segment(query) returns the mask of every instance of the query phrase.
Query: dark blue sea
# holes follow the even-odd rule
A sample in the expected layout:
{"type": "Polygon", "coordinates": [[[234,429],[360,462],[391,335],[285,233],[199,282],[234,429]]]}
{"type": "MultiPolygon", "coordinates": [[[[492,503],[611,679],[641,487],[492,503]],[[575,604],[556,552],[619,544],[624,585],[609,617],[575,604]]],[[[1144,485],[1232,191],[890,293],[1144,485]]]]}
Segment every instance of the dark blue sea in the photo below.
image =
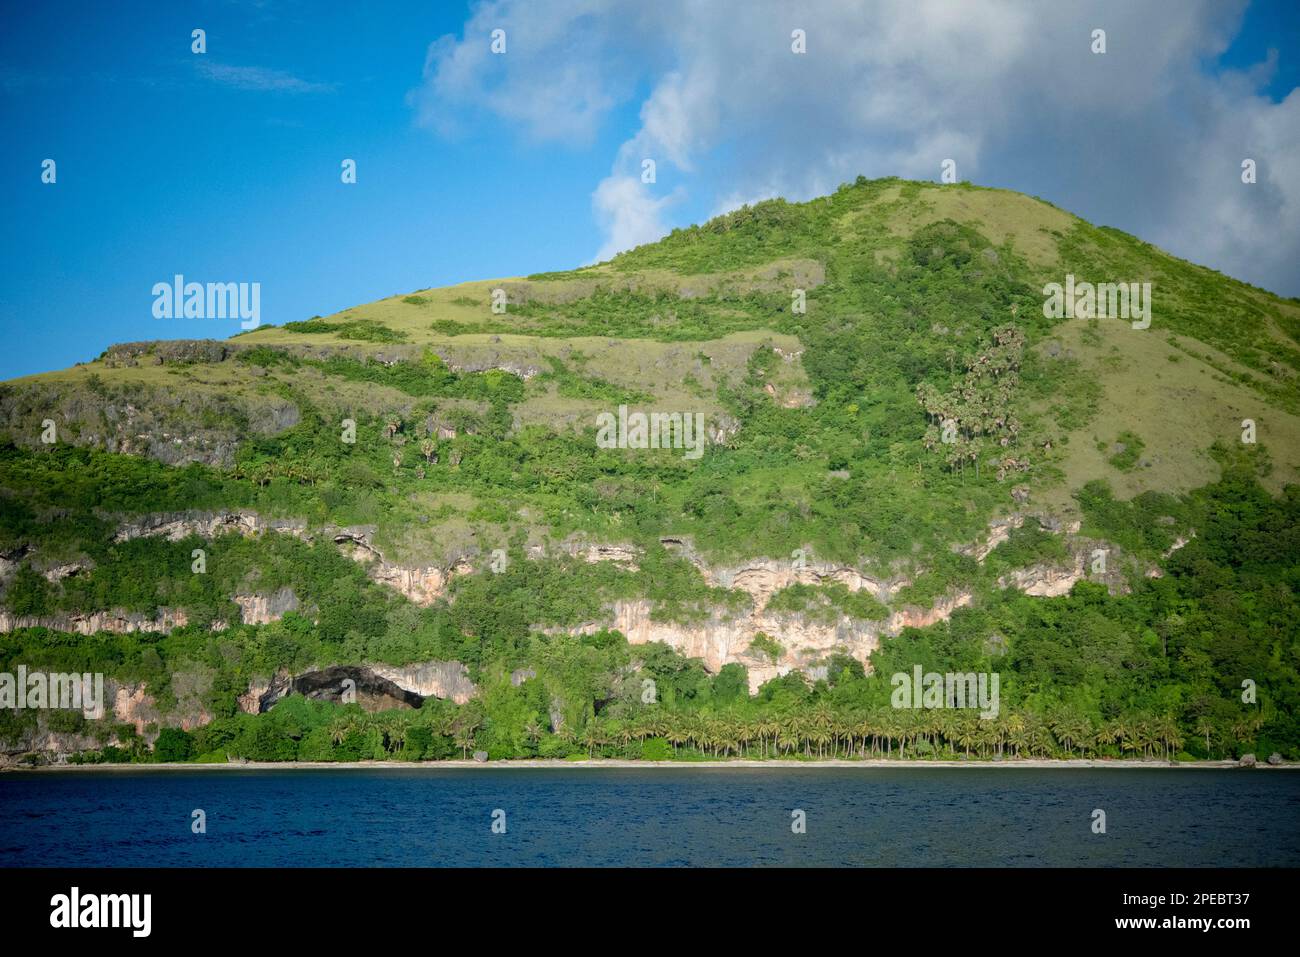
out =
{"type": "Polygon", "coordinates": [[[0,866],[684,866],[1300,866],[1300,772],[1212,770],[940,768],[648,769],[400,768],[0,773],[0,866]],[[195,808],[206,812],[206,834],[190,830],[195,808]],[[1105,811],[1106,834],[1093,834],[1093,810],[1105,811]],[[806,815],[806,834],[792,833],[792,812],[806,815]]]}

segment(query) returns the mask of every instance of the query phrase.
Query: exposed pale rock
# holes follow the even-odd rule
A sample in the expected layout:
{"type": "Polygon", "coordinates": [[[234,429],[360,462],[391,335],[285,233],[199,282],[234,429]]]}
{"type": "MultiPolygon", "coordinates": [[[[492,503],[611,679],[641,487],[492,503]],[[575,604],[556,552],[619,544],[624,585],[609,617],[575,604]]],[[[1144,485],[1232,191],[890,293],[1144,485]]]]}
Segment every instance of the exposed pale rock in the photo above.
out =
{"type": "Polygon", "coordinates": [[[106,684],[114,685],[111,690],[106,686],[105,695],[106,699],[111,695],[113,715],[118,722],[133,724],[138,735],[145,736],[147,725],[159,723],[161,716],[154,700],[143,683],[118,685],[114,681],[106,684]]]}
{"type": "MultiPolygon", "coordinates": [[[[736,662],[746,666],[752,695],[766,681],[794,670],[804,670],[833,653],[841,652],[856,658],[869,670],[871,653],[878,648],[882,636],[898,634],[904,627],[923,627],[950,616],[955,609],[971,603],[971,595],[963,593],[945,597],[928,610],[909,606],[894,612],[884,621],[858,621],[842,616],[834,622],[815,621],[806,616],[769,613],[761,610],[730,617],[717,609],[705,622],[686,624],[653,620],[653,603],[647,600],[621,600],[613,603],[608,619],[571,629],[548,629],[553,632],[588,634],[604,628],[614,628],[623,633],[631,644],[663,642],[684,656],[700,659],[707,670],[716,674],[725,664],[736,662]],[[772,662],[748,651],[753,639],[759,631],[773,636],[785,650],[779,661],[772,662]]],[[[732,581],[744,581],[756,589],[751,594],[769,597],[774,590],[771,580],[756,577],[757,569],[749,569],[749,577],[736,576],[732,581]]]]}
{"type": "Polygon", "coordinates": [[[58,564],[44,570],[41,574],[51,583],[56,583],[66,578],[79,573],[89,567],[89,563],[76,561],[67,563],[58,564]]]}
{"type": "Polygon", "coordinates": [[[1016,569],[999,578],[998,585],[1003,588],[1016,588],[1028,595],[1039,597],[1056,597],[1067,595],[1076,583],[1085,577],[1084,553],[1080,552],[1074,556],[1073,565],[1067,566],[1041,563],[1021,569],[1016,569]]]}
{"type": "Polygon", "coordinates": [[[306,522],[283,519],[267,519],[252,511],[236,511],[161,513],[145,515],[120,524],[114,539],[117,543],[137,538],[160,536],[172,541],[178,541],[192,535],[208,539],[230,532],[252,537],[266,531],[290,534],[301,538],[307,536],[306,522]]]}
{"type": "Polygon", "coordinates": [[[970,545],[953,545],[953,551],[973,557],[977,562],[982,564],[989,554],[999,545],[1008,540],[1012,531],[1022,526],[1025,520],[1023,515],[1015,514],[1005,518],[995,519],[989,523],[989,533],[985,539],[970,545]]]}
{"type": "Polygon", "coordinates": [[[451,700],[458,704],[463,704],[476,694],[477,688],[470,679],[467,667],[459,661],[429,661],[399,666],[383,664],[372,664],[367,666],[377,675],[390,681],[403,689],[425,697],[435,697],[451,700]]]}
{"type": "Polygon", "coordinates": [[[301,604],[292,588],[284,587],[269,595],[237,595],[232,598],[241,607],[241,618],[244,624],[260,625],[279,620],[288,612],[298,610],[301,604]]]}
{"type": "Polygon", "coordinates": [[[75,633],[88,636],[98,632],[129,633],[134,632],[167,633],[188,623],[188,618],[184,610],[160,608],[157,615],[151,618],[141,613],[129,613],[119,609],[100,612],[45,616],[16,615],[7,611],[0,611],[0,633],[7,633],[22,628],[44,627],[53,630],[75,633]]]}

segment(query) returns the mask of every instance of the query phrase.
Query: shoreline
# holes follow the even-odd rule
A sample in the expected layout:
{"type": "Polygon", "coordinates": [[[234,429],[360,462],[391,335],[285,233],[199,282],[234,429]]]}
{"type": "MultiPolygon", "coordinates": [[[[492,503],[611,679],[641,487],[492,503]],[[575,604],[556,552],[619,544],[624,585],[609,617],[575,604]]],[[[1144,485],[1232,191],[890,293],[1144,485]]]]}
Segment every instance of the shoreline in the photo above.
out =
{"type": "Polygon", "coordinates": [[[485,769],[490,770],[571,768],[583,770],[652,768],[657,769],[816,769],[827,768],[892,769],[905,768],[982,769],[986,768],[1057,769],[1184,769],[1297,770],[1300,764],[1294,762],[1273,766],[1263,763],[1244,768],[1233,760],[1185,762],[1153,760],[1047,759],[1040,758],[993,761],[911,760],[866,759],[858,760],[830,759],[807,761],[776,759],[769,760],[655,761],[624,759],[589,759],[577,761],[558,759],[524,759],[482,762],[461,759],[415,762],[362,761],[354,762],[236,762],[206,764],[178,763],[133,763],[61,764],[32,767],[6,766],[0,772],[144,772],[271,770],[438,770],[485,769]]]}

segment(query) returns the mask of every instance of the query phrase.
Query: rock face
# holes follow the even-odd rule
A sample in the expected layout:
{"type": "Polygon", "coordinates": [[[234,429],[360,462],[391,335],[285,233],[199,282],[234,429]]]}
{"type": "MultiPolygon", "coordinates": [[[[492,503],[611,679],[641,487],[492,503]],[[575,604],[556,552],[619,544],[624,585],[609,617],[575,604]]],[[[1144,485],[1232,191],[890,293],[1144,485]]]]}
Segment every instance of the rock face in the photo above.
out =
{"type": "Polygon", "coordinates": [[[334,534],[334,540],[348,556],[359,562],[369,565],[368,572],[371,578],[394,589],[416,604],[426,607],[444,596],[453,577],[472,572],[473,568],[468,562],[460,561],[447,570],[437,566],[409,567],[391,563],[370,543],[370,530],[340,530],[334,534]]]}
{"type": "Polygon", "coordinates": [[[774,593],[795,583],[814,584],[842,583],[851,592],[865,589],[878,600],[888,601],[894,592],[908,584],[907,579],[899,578],[882,580],[869,577],[850,567],[823,563],[805,562],[799,568],[790,562],[782,562],[771,559],[757,559],[732,567],[712,568],[687,554],[710,586],[746,591],[754,600],[755,607],[763,607],[774,593]]]}
{"type": "Polygon", "coordinates": [[[376,664],[368,666],[376,675],[391,681],[399,687],[425,697],[449,699],[458,704],[463,704],[476,694],[477,688],[470,679],[467,667],[459,661],[430,661],[399,666],[376,664]]]}
{"type": "Polygon", "coordinates": [[[304,674],[292,680],[290,685],[292,692],[315,700],[346,701],[355,696],[355,702],[368,712],[404,707],[419,709],[425,697],[408,690],[366,668],[342,666],[329,668],[304,674]]]}
{"type": "MultiPolygon", "coordinates": [[[[145,684],[119,682],[109,677],[103,679],[102,711],[88,702],[82,711],[83,717],[92,720],[107,718],[116,724],[132,726],[137,734],[150,744],[154,741],[160,728],[169,726],[192,730],[210,722],[213,717],[202,704],[212,685],[212,674],[204,670],[177,671],[172,677],[172,688],[177,705],[166,713],[160,710],[145,684]]],[[[36,727],[23,731],[16,740],[0,742],[0,767],[15,763],[23,754],[37,752],[47,762],[64,763],[70,753],[97,750],[107,745],[121,746],[126,743],[123,737],[112,733],[105,739],[88,733],[49,730],[47,717],[53,712],[38,712],[36,727]]]]}
{"type": "Polygon", "coordinates": [[[957,608],[970,603],[969,593],[946,596],[929,609],[906,606],[877,621],[856,620],[845,616],[827,622],[810,616],[768,612],[766,608],[773,594],[795,583],[818,585],[837,581],[852,592],[865,590],[880,601],[888,601],[909,582],[903,578],[875,579],[851,567],[820,563],[795,564],[761,558],[738,566],[715,568],[694,562],[710,586],[741,590],[751,597],[750,609],[734,614],[718,608],[704,621],[687,624],[655,620],[653,603],[644,599],[614,601],[606,619],[559,631],[588,634],[608,627],[622,632],[633,645],[661,641],[685,656],[701,659],[707,669],[715,673],[729,662],[746,666],[752,694],[765,682],[796,669],[807,671],[835,652],[850,654],[869,669],[869,658],[883,636],[897,634],[905,627],[921,627],[947,618],[957,608]],[[748,650],[759,631],[773,637],[785,651],[775,662],[762,652],[748,650]]]}
{"type": "Polygon", "coordinates": [[[996,547],[1009,539],[1011,532],[1024,524],[1025,516],[1020,514],[1016,514],[1006,518],[996,519],[990,522],[989,527],[990,531],[985,539],[970,545],[957,545],[953,547],[953,551],[973,557],[977,562],[982,563],[996,547]]]}
{"type": "Polygon", "coordinates": [[[192,535],[209,539],[228,533],[236,533],[250,537],[266,532],[286,533],[302,538],[307,536],[307,524],[301,521],[281,519],[268,519],[253,511],[239,511],[152,513],[121,524],[113,538],[116,543],[143,537],[161,536],[171,541],[178,541],[192,535]]]}
{"type": "MultiPolygon", "coordinates": [[[[120,633],[168,633],[189,623],[189,618],[184,609],[160,608],[155,616],[115,609],[109,611],[45,616],[24,616],[0,610],[0,634],[23,628],[41,627],[88,636],[99,632],[120,633]]],[[[246,624],[264,624],[278,620],[288,611],[299,610],[299,601],[291,588],[283,588],[270,595],[236,595],[232,598],[241,608],[241,620],[246,624]]],[[[215,622],[212,629],[220,630],[226,626],[220,622],[215,622]]]]}
{"type": "Polygon", "coordinates": [[[111,611],[48,616],[31,616],[15,615],[6,611],[0,611],[0,633],[7,633],[20,628],[41,627],[89,636],[99,632],[129,633],[134,632],[167,633],[176,628],[183,627],[189,622],[184,610],[160,608],[157,616],[151,618],[141,613],[130,613],[117,609],[111,611]]]}
{"type": "MultiPolygon", "coordinates": [[[[632,644],[663,642],[686,656],[700,659],[713,672],[734,661],[747,667],[752,694],[766,681],[798,669],[815,676],[833,653],[849,654],[870,669],[869,659],[883,637],[897,635],[906,627],[922,628],[944,620],[973,600],[968,592],[950,592],[928,607],[904,606],[875,621],[768,612],[771,596],[790,585],[840,583],[851,592],[864,590],[884,604],[911,582],[903,576],[873,577],[856,568],[825,563],[757,559],[734,566],[712,567],[700,560],[685,542],[666,538],[663,543],[693,563],[709,586],[745,592],[751,601],[739,612],[717,607],[703,620],[686,624],[657,620],[652,602],[634,599],[614,601],[604,618],[562,631],[587,634],[606,627],[620,630],[632,644]],[[759,631],[773,637],[783,649],[776,661],[750,646],[759,631]]],[[[229,533],[251,536],[272,532],[310,540],[325,536],[354,558],[368,564],[371,576],[424,606],[446,596],[453,577],[476,571],[467,559],[448,568],[404,566],[388,562],[372,543],[372,527],[310,529],[304,521],[265,518],[252,511],[161,513],[120,524],[115,541],[158,535],[177,541],[193,534],[206,539],[229,533]]],[[[305,681],[313,692],[327,697],[334,682],[350,676],[358,685],[375,682],[372,698],[410,704],[407,696],[444,698],[463,704],[478,692],[463,664],[452,661],[431,661],[400,666],[365,664],[350,666],[357,674],[331,674],[319,679],[284,674],[254,682],[239,702],[244,711],[261,712],[305,681]]],[[[0,612],[0,631],[39,626],[89,635],[99,631],[169,631],[188,622],[183,610],[162,609],[154,619],[118,611],[37,619],[0,612]]],[[[998,584],[1043,597],[1065,595],[1085,574],[1088,543],[1074,543],[1072,565],[1043,564],[1009,572],[998,584]]],[[[244,623],[263,625],[301,607],[294,590],[283,588],[271,594],[234,595],[244,623]]],[[[610,561],[635,570],[639,554],[631,545],[592,543],[574,539],[560,545],[563,552],[588,562],[610,561]]],[[[1017,514],[992,522],[986,540],[956,549],[981,562],[1027,518],[1017,514]]],[[[138,687],[114,705],[114,712],[140,726],[157,721],[138,687]]],[[[1050,530],[1074,534],[1078,527],[1038,518],[1050,530]]],[[[511,676],[516,685],[536,673],[521,668],[511,676]]],[[[6,563],[13,566],[23,556],[6,556],[6,563]]],[[[536,546],[529,557],[541,559],[543,550],[536,546]]]]}
{"type": "Polygon", "coordinates": [[[265,712],[282,698],[290,694],[299,694],[318,700],[343,701],[355,700],[365,711],[376,711],[400,707],[419,708],[427,697],[452,698],[459,703],[467,702],[477,690],[468,677],[467,669],[460,662],[427,662],[398,668],[386,665],[334,666],[293,675],[283,671],[269,678],[259,678],[251,682],[248,691],[238,699],[241,710],[253,714],[265,712]]]}
{"type": "MultiPolygon", "coordinates": [[[[747,668],[751,695],[765,682],[798,669],[807,672],[835,652],[853,656],[870,671],[869,655],[879,647],[881,637],[896,635],[905,627],[923,627],[950,616],[955,609],[970,604],[971,595],[960,593],[945,597],[928,610],[907,605],[881,621],[861,621],[842,616],[829,623],[802,616],[759,611],[733,617],[717,613],[702,623],[683,624],[654,620],[652,603],[645,600],[626,600],[614,602],[609,619],[559,631],[580,634],[611,627],[623,633],[631,644],[662,642],[685,656],[701,659],[706,669],[715,673],[728,663],[739,663],[747,668]],[[749,649],[758,631],[773,637],[785,649],[779,659],[773,662],[764,653],[749,649]]],[[[770,581],[749,579],[760,594],[770,586],[770,581]]]]}
{"type": "Polygon", "coordinates": [[[283,671],[273,676],[254,679],[245,694],[238,698],[241,711],[256,714],[268,710],[281,698],[293,692],[320,699],[343,700],[345,681],[350,681],[358,703],[368,710],[378,710],[382,707],[419,707],[426,698],[435,697],[463,704],[476,694],[477,688],[470,679],[465,665],[456,661],[431,661],[400,666],[381,664],[366,664],[355,666],[334,666],[293,675],[283,671]]]}
{"type": "MultiPolygon", "coordinates": [[[[291,535],[310,542],[320,536],[332,539],[346,554],[358,561],[370,564],[369,574],[377,581],[395,589],[417,604],[428,605],[444,595],[452,576],[473,570],[468,563],[458,563],[450,569],[435,567],[407,567],[388,562],[372,543],[374,529],[368,526],[344,528],[327,527],[313,532],[303,520],[269,519],[251,511],[160,513],[146,516],[121,524],[114,541],[124,541],[147,536],[161,536],[175,542],[192,535],[207,539],[230,533],[253,537],[268,532],[291,535]]],[[[250,622],[249,615],[269,621],[289,610],[296,610],[296,596],[291,600],[279,593],[268,597],[265,605],[253,600],[256,596],[232,596],[244,611],[244,622],[250,622]]]]}
{"type": "Polygon", "coordinates": [[[1256,766],[1257,762],[1256,754],[1251,753],[1243,754],[1238,761],[1238,766],[1243,767],[1252,768],[1256,766]]]}
{"type": "Polygon", "coordinates": [[[244,624],[260,625],[279,620],[289,611],[297,611],[300,606],[298,598],[292,588],[284,587],[268,596],[256,594],[252,595],[237,595],[232,599],[241,607],[241,618],[244,624]]]}
{"type": "Polygon", "coordinates": [[[138,734],[144,735],[148,725],[158,723],[161,715],[152,696],[148,694],[146,686],[142,683],[141,684],[118,685],[111,691],[112,711],[116,721],[133,724],[138,734]]]}
{"type": "Polygon", "coordinates": [[[1272,752],[1267,760],[1267,763],[1272,766],[1278,766],[1283,763],[1283,759],[1280,753],[1276,752],[1272,752]]]}
{"type": "Polygon", "coordinates": [[[231,354],[231,348],[227,343],[209,339],[201,340],[182,339],[166,341],[150,341],[122,343],[110,346],[104,354],[104,361],[112,367],[127,366],[205,363],[210,364],[222,362],[231,354]]]}
{"type": "Polygon", "coordinates": [[[151,741],[157,732],[149,732],[150,725],[160,728],[166,726],[177,727],[189,731],[208,723],[213,719],[203,703],[212,685],[212,674],[205,669],[194,671],[178,671],[172,677],[172,687],[177,703],[175,708],[165,713],[158,708],[145,683],[119,683],[111,679],[105,679],[105,703],[111,703],[113,717],[116,721],[134,725],[137,734],[151,741]]]}
{"type": "MultiPolygon", "coordinates": [[[[766,607],[775,593],[792,584],[842,583],[850,592],[865,590],[882,603],[892,603],[897,593],[911,582],[904,577],[874,578],[855,568],[821,563],[792,564],[763,558],[732,567],[713,568],[698,560],[682,542],[666,540],[664,545],[674,548],[695,564],[708,585],[744,591],[753,600],[749,610],[734,615],[717,609],[703,622],[686,624],[655,620],[653,604],[644,600],[614,601],[606,618],[563,631],[587,634],[606,627],[620,630],[632,644],[663,642],[685,656],[698,658],[714,673],[728,663],[739,663],[747,667],[752,694],[765,682],[797,669],[813,676],[832,653],[849,654],[870,669],[869,657],[884,637],[895,636],[908,627],[923,628],[949,618],[959,608],[967,606],[974,600],[969,592],[955,591],[940,597],[931,608],[908,606],[893,609],[883,621],[861,621],[844,617],[828,622],[806,616],[769,612],[766,607]],[[764,653],[748,650],[758,631],[773,637],[784,651],[775,662],[764,653]]],[[[1053,597],[1067,594],[1087,573],[1087,559],[1094,542],[1080,541],[1071,543],[1071,562],[1063,565],[1041,564],[1007,573],[998,585],[1018,588],[1033,596],[1053,597]]],[[[1053,533],[1073,535],[1079,531],[1078,522],[1065,523],[1053,517],[1016,514],[991,522],[988,536],[980,542],[955,549],[981,562],[1031,516],[1053,533]]],[[[1114,591],[1126,589],[1122,574],[1114,567],[1109,574],[1096,577],[1114,591]]]]}
{"type": "MultiPolygon", "coordinates": [[[[86,370],[66,383],[31,382],[13,386],[0,395],[0,427],[22,445],[40,446],[40,430],[31,427],[47,418],[54,420],[59,441],[116,453],[147,456],[167,464],[180,465],[196,462],[221,467],[232,466],[237,449],[250,430],[260,434],[275,434],[298,424],[302,415],[294,404],[278,396],[219,394],[137,383],[109,384],[86,370]]],[[[174,362],[221,361],[229,347],[220,343],[144,343],[133,353],[129,343],[104,359],[110,365],[162,365],[174,362]]]]}
{"type": "Polygon", "coordinates": [[[998,585],[1003,588],[1016,588],[1031,596],[1042,597],[1057,597],[1068,594],[1075,584],[1085,577],[1084,553],[1074,555],[1074,564],[1070,566],[1039,564],[1022,569],[1017,569],[999,578],[998,585]]]}

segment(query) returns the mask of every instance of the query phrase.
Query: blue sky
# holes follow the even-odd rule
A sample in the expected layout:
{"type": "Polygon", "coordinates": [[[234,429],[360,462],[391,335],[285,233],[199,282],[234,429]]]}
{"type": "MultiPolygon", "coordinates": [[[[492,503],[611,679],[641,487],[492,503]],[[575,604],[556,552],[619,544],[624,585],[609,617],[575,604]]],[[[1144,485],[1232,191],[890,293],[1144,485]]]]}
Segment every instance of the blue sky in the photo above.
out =
{"type": "Polygon", "coordinates": [[[0,379],[67,366],[122,340],[232,335],[237,321],[154,319],[150,289],[178,272],[198,281],[260,281],[263,322],[283,323],[427,286],[574,266],[746,202],[778,194],[802,200],[861,174],[937,178],[940,160],[955,157],[962,178],[1037,194],[1097,222],[1118,226],[1183,255],[1288,295],[1300,295],[1300,48],[1300,5],[1288,2],[1041,5],[818,1],[800,9],[766,0],[741,5],[572,0],[548,2],[322,4],[211,0],[189,4],[7,4],[0,14],[0,210],[0,334],[0,379]],[[1260,162],[1260,184],[1241,189],[1236,165],[1244,154],[1260,162]],[[808,54],[799,60],[788,50],[793,26],[808,30],[808,54]],[[639,184],[640,160],[651,155],[659,165],[656,185],[639,184]],[[1107,28],[1107,55],[1088,52],[1089,32],[1107,28]],[[357,160],[358,183],[340,183],[342,159],[357,160]],[[489,53],[489,34],[506,29],[507,53],[489,53]],[[190,52],[194,28],[207,30],[207,53],[190,52]],[[41,183],[41,161],[57,162],[57,184],[41,183]]]}

